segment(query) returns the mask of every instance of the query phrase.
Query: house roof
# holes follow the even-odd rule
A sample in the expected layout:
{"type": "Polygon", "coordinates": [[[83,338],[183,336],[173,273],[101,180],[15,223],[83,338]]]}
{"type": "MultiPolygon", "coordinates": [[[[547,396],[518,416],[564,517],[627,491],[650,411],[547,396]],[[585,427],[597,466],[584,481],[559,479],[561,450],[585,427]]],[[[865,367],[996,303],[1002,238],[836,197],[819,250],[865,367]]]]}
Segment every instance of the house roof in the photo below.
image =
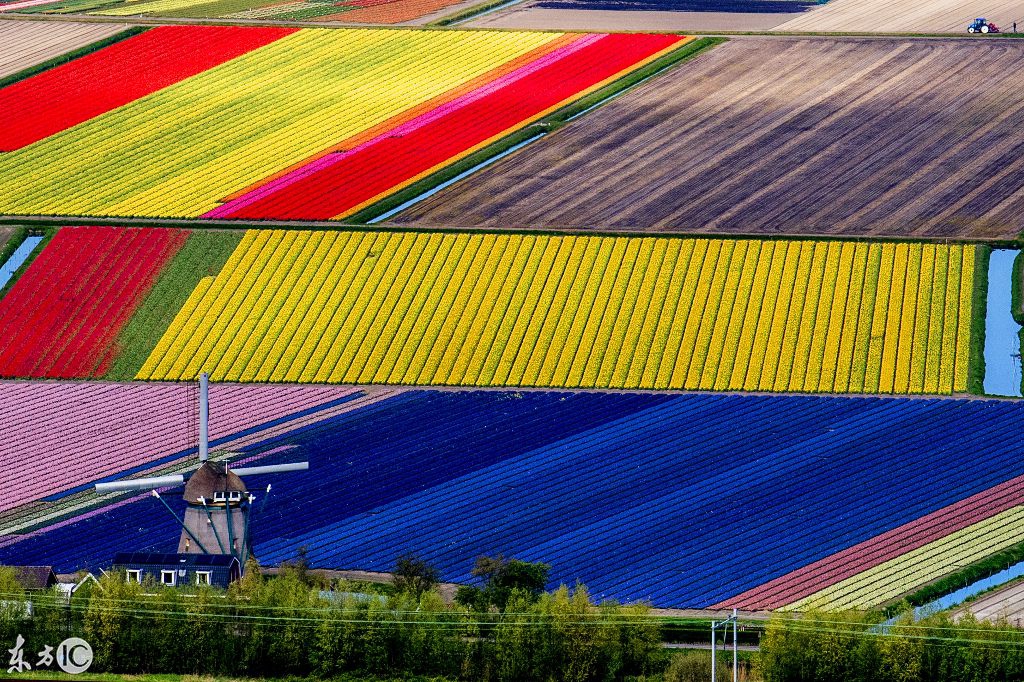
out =
{"type": "Polygon", "coordinates": [[[115,554],[112,564],[116,566],[174,566],[179,568],[206,567],[228,567],[239,562],[237,558],[231,555],[158,553],[144,552],[123,552],[115,554]]]}
{"type": "Polygon", "coordinates": [[[46,589],[57,583],[57,578],[51,566],[11,566],[14,570],[16,579],[23,588],[32,590],[39,589],[46,589]]]}

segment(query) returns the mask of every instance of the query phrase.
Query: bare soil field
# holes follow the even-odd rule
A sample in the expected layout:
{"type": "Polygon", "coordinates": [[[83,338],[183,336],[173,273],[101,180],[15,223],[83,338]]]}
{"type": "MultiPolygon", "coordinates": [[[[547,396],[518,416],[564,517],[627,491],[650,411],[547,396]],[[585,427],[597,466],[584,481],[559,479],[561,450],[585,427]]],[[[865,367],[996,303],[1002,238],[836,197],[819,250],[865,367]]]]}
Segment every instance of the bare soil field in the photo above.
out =
{"type": "Polygon", "coordinates": [[[484,15],[464,25],[473,27],[530,30],[548,29],[594,31],[639,31],[648,30],[671,31],[760,31],[772,29],[780,24],[801,16],[801,13],[705,12],[552,9],[537,7],[532,4],[514,5],[506,10],[484,15]]]}
{"type": "Polygon", "coordinates": [[[104,23],[72,23],[45,21],[14,20],[0,20],[0,77],[7,76],[44,61],[110,36],[125,30],[125,25],[104,23]]]}
{"type": "Polygon", "coordinates": [[[809,32],[862,32],[883,33],[904,32],[923,33],[966,33],[967,26],[975,17],[985,17],[1005,31],[1009,31],[1014,20],[1019,23],[1018,31],[1024,29],[1024,0],[831,0],[775,28],[779,31],[809,32]]]}
{"type": "Polygon", "coordinates": [[[954,617],[958,618],[971,611],[978,620],[995,621],[1003,617],[1016,627],[1024,627],[1024,582],[1016,581],[1007,586],[982,595],[977,599],[954,612],[954,617]]]}
{"type": "Polygon", "coordinates": [[[726,43],[650,81],[397,215],[391,223],[441,226],[776,235],[877,235],[943,238],[1013,238],[1024,228],[1024,89],[1013,75],[1024,69],[1024,42],[1010,41],[789,38],[739,38],[726,43]]]}

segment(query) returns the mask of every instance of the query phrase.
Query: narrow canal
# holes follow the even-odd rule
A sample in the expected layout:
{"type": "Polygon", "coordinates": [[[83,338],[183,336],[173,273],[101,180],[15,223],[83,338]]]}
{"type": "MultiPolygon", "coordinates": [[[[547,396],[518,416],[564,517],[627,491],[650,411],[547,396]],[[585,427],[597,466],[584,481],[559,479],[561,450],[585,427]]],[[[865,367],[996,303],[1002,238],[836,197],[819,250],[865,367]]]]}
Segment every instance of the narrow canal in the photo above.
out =
{"type": "Polygon", "coordinates": [[[1021,326],[1014,320],[1011,310],[1011,295],[1014,260],[1019,252],[1015,250],[998,249],[992,251],[989,268],[984,357],[985,361],[984,389],[986,394],[1004,396],[1021,396],[1021,326]]]}

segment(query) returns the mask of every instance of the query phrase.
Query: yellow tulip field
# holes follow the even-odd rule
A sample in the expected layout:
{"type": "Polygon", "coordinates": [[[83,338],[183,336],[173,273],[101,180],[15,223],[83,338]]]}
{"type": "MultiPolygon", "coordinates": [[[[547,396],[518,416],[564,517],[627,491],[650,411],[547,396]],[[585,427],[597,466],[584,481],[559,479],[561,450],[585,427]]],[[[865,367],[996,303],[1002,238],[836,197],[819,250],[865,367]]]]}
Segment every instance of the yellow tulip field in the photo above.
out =
{"type": "Polygon", "coordinates": [[[952,393],[966,390],[975,249],[971,246],[796,240],[744,240],[434,233],[264,231],[249,231],[222,271],[200,283],[139,371],[138,379],[187,380],[207,370],[216,381],[249,381],[434,385],[577,387],[865,393],[952,393]]]}

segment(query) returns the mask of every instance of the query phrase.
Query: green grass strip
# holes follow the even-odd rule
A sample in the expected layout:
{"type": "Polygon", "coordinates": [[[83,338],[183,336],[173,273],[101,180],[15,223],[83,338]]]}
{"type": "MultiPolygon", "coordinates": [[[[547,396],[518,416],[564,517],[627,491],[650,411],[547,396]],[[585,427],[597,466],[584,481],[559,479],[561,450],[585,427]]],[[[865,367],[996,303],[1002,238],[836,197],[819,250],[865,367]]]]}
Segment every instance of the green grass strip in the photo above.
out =
{"type": "Polygon", "coordinates": [[[358,212],[344,221],[348,223],[363,224],[429,191],[459,175],[523,142],[546,132],[551,132],[566,124],[571,119],[598,106],[612,97],[669,68],[689,59],[710,48],[727,40],[723,38],[705,38],[692,41],[594,92],[567,105],[532,124],[527,126],[401,190],[358,212]]]}
{"type": "Polygon", "coordinates": [[[991,247],[979,244],[976,248],[976,259],[974,271],[972,297],[970,331],[970,346],[968,370],[968,392],[977,395],[984,395],[985,362],[984,353],[986,324],[988,285],[988,273],[991,251],[991,247]]]}
{"type": "Polygon", "coordinates": [[[202,277],[217,275],[243,236],[243,231],[194,231],[173,260],[165,266],[152,289],[122,331],[117,341],[120,351],[104,378],[112,380],[132,380],[202,277]]]}
{"type": "Polygon", "coordinates": [[[1024,250],[1018,252],[1013,264],[1011,278],[1011,312],[1014,319],[1019,325],[1024,325],[1024,250]]]}
{"type": "MultiPolygon", "coordinates": [[[[19,245],[24,238],[33,234],[37,235],[42,233],[44,237],[40,243],[29,255],[25,261],[15,272],[11,278],[7,283],[0,291],[0,300],[9,292],[32,263],[45,248],[56,234],[58,228],[49,228],[43,230],[35,229],[26,232],[22,239],[18,240],[19,245]]],[[[13,238],[9,244],[15,240],[13,238]]]]}
{"type": "Polygon", "coordinates": [[[62,54],[0,79],[0,88],[2,88],[83,56],[97,51],[103,48],[139,34],[148,29],[144,27],[132,27],[116,34],[82,47],[62,54]]]}

